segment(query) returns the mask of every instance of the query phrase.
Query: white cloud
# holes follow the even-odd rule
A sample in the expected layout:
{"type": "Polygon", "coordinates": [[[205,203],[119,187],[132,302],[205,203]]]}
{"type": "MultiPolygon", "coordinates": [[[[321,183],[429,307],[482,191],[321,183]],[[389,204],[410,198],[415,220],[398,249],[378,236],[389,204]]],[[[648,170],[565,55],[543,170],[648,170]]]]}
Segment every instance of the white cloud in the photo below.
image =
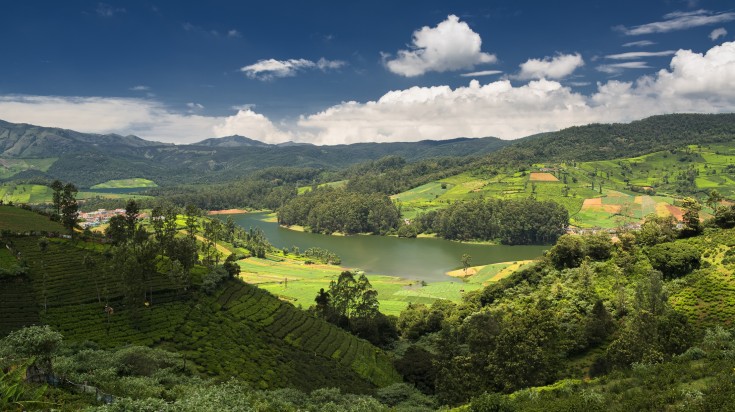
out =
{"type": "Polygon", "coordinates": [[[672,50],[667,51],[655,52],[631,52],[609,55],[605,56],[606,59],[621,60],[631,60],[643,58],[648,57],[655,57],[675,55],[676,51],[672,50]]]}
{"type": "Polygon", "coordinates": [[[149,86],[141,85],[137,85],[132,87],[131,86],[130,90],[135,91],[149,91],[150,89],[150,87],[149,86]]]}
{"type": "Polygon", "coordinates": [[[495,75],[503,73],[502,71],[498,70],[486,70],[482,71],[479,71],[467,73],[460,74],[460,76],[465,77],[477,77],[484,76],[495,75]]]}
{"type": "Polygon", "coordinates": [[[622,45],[624,47],[643,47],[653,45],[657,44],[656,43],[652,41],[646,40],[643,40],[639,41],[629,42],[622,45]]]}
{"type": "Polygon", "coordinates": [[[496,56],[481,51],[482,39],[464,22],[460,22],[458,16],[450,15],[443,21],[433,28],[426,26],[414,32],[411,50],[399,50],[396,58],[391,60],[389,55],[383,54],[386,67],[392,72],[407,77],[419,76],[431,71],[441,72],[465,69],[471,69],[476,65],[497,62],[496,56]]]}
{"type": "MultiPolygon", "coordinates": [[[[541,79],[519,86],[514,86],[506,79],[482,85],[474,79],[468,86],[452,89],[447,86],[413,88],[389,92],[378,100],[364,103],[346,102],[310,116],[302,117],[298,124],[303,130],[310,130],[312,142],[331,144],[370,141],[415,141],[425,139],[442,139],[461,136],[471,137],[494,136],[510,139],[571,126],[600,122],[626,122],[656,114],[679,112],[696,112],[703,113],[732,112],[735,108],[735,43],[726,43],[710,50],[704,55],[680,49],[672,59],[670,70],[664,69],[651,76],[643,76],[635,82],[610,81],[598,84],[596,91],[590,95],[577,93],[555,81],[541,79]]],[[[634,62],[623,62],[624,67],[639,67],[646,63],[634,62]]]]}
{"type": "Polygon", "coordinates": [[[662,33],[727,22],[735,20],[735,12],[730,12],[714,13],[710,11],[702,9],[688,12],[673,12],[665,15],[663,21],[645,24],[628,28],[623,26],[616,27],[626,35],[640,35],[656,33],[662,33]]]}
{"type": "Polygon", "coordinates": [[[191,113],[205,109],[203,108],[205,107],[201,104],[193,102],[190,102],[185,105],[189,108],[189,113],[191,113]]]}
{"type": "Polygon", "coordinates": [[[584,61],[579,53],[566,55],[560,54],[553,57],[546,57],[543,59],[530,59],[520,65],[521,71],[516,75],[513,78],[524,80],[545,78],[550,79],[561,79],[570,75],[579,67],[584,66],[584,61]]]}
{"type": "Polygon", "coordinates": [[[635,61],[631,62],[627,62],[611,64],[602,65],[595,67],[598,71],[610,74],[616,74],[620,73],[626,69],[648,69],[653,68],[645,62],[641,61],[635,61]]]}
{"type": "Polygon", "coordinates": [[[238,38],[242,37],[241,33],[238,30],[234,29],[230,29],[227,33],[227,37],[234,38],[238,38]]]}
{"type": "Polygon", "coordinates": [[[710,33],[709,38],[713,41],[717,40],[718,38],[726,36],[728,32],[725,28],[720,27],[715,29],[710,33]]]}
{"type": "Polygon", "coordinates": [[[260,60],[253,64],[241,68],[240,71],[244,72],[248,78],[263,80],[271,80],[277,78],[290,77],[295,76],[297,72],[309,69],[318,69],[324,71],[338,69],[345,66],[347,62],[336,60],[328,60],[324,58],[320,58],[317,62],[305,59],[296,59],[282,60],[270,59],[260,60]]]}
{"type": "Polygon", "coordinates": [[[272,123],[268,118],[249,109],[244,110],[240,110],[233,116],[229,116],[213,128],[215,135],[219,137],[234,135],[241,135],[268,143],[279,143],[288,141],[294,138],[292,134],[282,130],[272,123]]]}
{"type": "MultiPolygon", "coordinates": [[[[295,124],[277,124],[248,106],[231,116],[203,116],[174,112],[158,102],[143,99],[59,97],[0,95],[0,112],[3,120],[66,128],[88,132],[134,134],[149,139],[170,142],[195,142],[210,137],[238,134],[272,143],[290,140],[323,144],[336,144],[375,141],[411,141],[465,137],[495,136],[510,139],[572,126],[592,123],[626,122],[657,114],[682,112],[714,113],[735,112],[735,42],[726,42],[702,54],[680,49],[671,59],[670,67],[630,82],[613,80],[597,84],[596,90],[588,94],[577,92],[557,81],[544,79],[534,80],[522,85],[513,85],[507,78],[483,84],[474,79],[465,87],[452,88],[448,86],[420,87],[391,91],[374,101],[341,103],[314,114],[301,116],[295,124]]],[[[644,62],[616,62],[618,68],[644,67],[644,62]]]]}

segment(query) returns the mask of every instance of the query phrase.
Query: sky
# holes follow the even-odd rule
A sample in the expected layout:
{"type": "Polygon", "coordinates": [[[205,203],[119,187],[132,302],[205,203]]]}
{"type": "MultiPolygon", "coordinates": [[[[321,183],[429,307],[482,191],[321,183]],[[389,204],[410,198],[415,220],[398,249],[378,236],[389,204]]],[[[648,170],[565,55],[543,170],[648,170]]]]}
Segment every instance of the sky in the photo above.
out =
{"type": "Polygon", "coordinates": [[[130,134],[162,142],[186,143],[237,134],[271,143],[293,141],[320,144],[432,140],[490,136],[509,139],[591,123],[629,122],[657,114],[690,112],[713,113],[735,112],[735,4],[730,1],[685,0],[535,1],[522,0],[442,1],[186,1],[24,1],[0,1],[0,120],[72,129],[84,132],[130,134]]]}

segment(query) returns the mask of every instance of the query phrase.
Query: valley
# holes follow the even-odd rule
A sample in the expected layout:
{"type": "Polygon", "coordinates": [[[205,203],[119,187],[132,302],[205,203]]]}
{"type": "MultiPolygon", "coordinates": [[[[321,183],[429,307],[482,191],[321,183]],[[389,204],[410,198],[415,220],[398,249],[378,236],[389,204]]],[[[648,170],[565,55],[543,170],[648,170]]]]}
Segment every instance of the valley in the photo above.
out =
{"type": "MultiPolygon", "coordinates": [[[[522,153],[544,141],[548,149],[572,132],[525,138],[481,155],[405,159],[399,154],[412,144],[377,150],[381,157],[329,168],[273,165],[219,183],[211,172],[212,184],[179,176],[185,184],[155,175],[128,174],[122,168],[75,193],[73,185],[56,185],[30,167],[2,182],[0,306],[0,362],[25,331],[53,338],[33,325],[47,325],[63,337],[63,350],[54,356],[55,370],[89,383],[116,399],[111,405],[154,404],[162,392],[176,404],[207,390],[242,399],[279,399],[288,390],[314,402],[325,387],[333,388],[334,403],[359,398],[374,410],[434,410],[440,406],[474,409],[485,403],[535,411],[543,405],[601,408],[608,402],[647,409],[655,404],[686,405],[691,387],[703,394],[699,406],[722,402],[720,380],[733,365],[718,351],[731,347],[733,244],[735,176],[733,135],[703,134],[699,141],[627,157],[602,158],[578,144],[578,158],[514,159],[507,153],[522,153]],[[107,222],[84,232],[64,216],[98,208],[120,211],[107,222]],[[95,366],[83,367],[85,356],[102,357],[115,376],[95,366]],[[135,364],[141,358],[176,378],[164,378],[135,364]],[[278,223],[287,216],[307,223],[290,227],[278,223]],[[187,386],[186,394],[178,393],[174,382],[187,386]],[[671,392],[664,401],[659,387],[671,392]],[[592,401],[579,393],[594,393],[592,401]]],[[[51,389],[72,410],[96,402],[61,388],[51,389]]],[[[481,143],[467,138],[450,144],[456,150],[481,143]]],[[[266,149],[248,140],[233,139],[226,144],[266,149]]],[[[216,140],[200,146],[217,148],[216,140]]]]}

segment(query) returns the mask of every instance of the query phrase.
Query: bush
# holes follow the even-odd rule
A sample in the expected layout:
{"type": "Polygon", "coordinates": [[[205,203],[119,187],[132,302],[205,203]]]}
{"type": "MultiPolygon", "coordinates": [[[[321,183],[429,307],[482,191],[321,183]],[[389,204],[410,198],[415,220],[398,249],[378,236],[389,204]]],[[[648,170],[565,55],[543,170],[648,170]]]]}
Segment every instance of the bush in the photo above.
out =
{"type": "Polygon", "coordinates": [[[472,399],[469,406],[469,410],[472,412],[513,412],[515,409],[506,397],[500,394],[494,393],[485,393],[472,399]]]}
{"type": "Polygon", "coordinates": [[[678,242],[661,243],[646,250],[650,262],[653,268],[662,272],[665,278],[670,279],[678,278],[690,273],[694,270],[699,268],[701,263],[700,259],[701,253],[696,247],[686,243],[678,242]]]}

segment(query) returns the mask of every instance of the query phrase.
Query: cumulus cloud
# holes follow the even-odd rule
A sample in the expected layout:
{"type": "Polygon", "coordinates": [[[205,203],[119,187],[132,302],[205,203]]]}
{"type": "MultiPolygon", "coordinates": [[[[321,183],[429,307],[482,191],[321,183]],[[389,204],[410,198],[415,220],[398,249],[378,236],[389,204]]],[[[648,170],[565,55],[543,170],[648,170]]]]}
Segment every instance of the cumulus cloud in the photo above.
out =
{"type": "Polygon", "coordinates": [[[669,51],[653,52],[631,52],[609,55],[604,57],[608,59],[619,60],[631,60],[643,58],[648,57],[656,57],[673,55],[677,52],[673,50],[667,50],[669,51]]]}
{"type": "Polygon", "coordinates": [[[130,90],[135,91],[149,91],[150,89],[150,87],[149,86],[141,85],[137,85],[132,87],[131,86],[130,90]]]}
{"type": "Polygon", "coordinates": [[[720,27],[715,29],[710,33],[709,37],[713,42],[721,37],[722,37],[726,36],[728,32],[725,28],[720,27]]]}
{"type": "MultiPolygon", "coordinates": [[[[313,141],[328,144],[368,141],[415,141],[425,139],[440,139],[462,136],[472,137],[495,136],[507,139],[516,138],[540,132],[596,122],[626,122],[656,114],[679,112],[696,112],[705,113],[728,112],[735,110],[735,43],[726,43],[701,54],[680,49],[672,59],[670,69],[663,69],[654,75],[641,77],[635,82],[610,81],[598,84],[596,91],[589,95],[577,93],[556,81],[541,79],[519,86],[514,86],[506,79],[482,85],[474,79],[468,86],[452,89],[447,86],[413,88],[389,92],[378,100],[364,103],[346,102],[299,120],[298,125],[311,131],[313,141]]],[[[638,62],[619,63],[630,67],[638,62]]]]}
{"type": "Polygon", "coordinates": [[[214,134],[219,137],[234,135],[241,135],[268,143],[279,143],[293,140],[293,134],[282,130],[275,125],[265,116],[248,109],[240,110],[233,116],[229,116],[213,128],[214,134]]]}
{"type": "Polygon", "coordinates": [[[647,40],[643,40],[639,41],[629,42],[622,45],[624,47],[644,47],[657,44],[655,42],[647,40]]]}
{"type": "Polygon", "coordinates": [[[435,27],[426,26],[414,32],[411,50],[399,50],[395,59],[391,59],[389,55],[384,55],[386,67],[392,72],[407,77],[415,77],[431,71],[441,72],[465,69],[472,69],[475,65],[497,62],[496,56],[481,51],[482,41],[479,34],[473,31],[467,23],[459,21],[458,16],[451,15],[435,27]]]}
{"type": "Polygon", "coordinates": [[[561,79],[570,75],[578,68],[585,64],[580,54],[560,54],[553,57],[546,57],[543,59],[530,59],[520,65],[520,71],[514,78],[523,80],[547,78],[548,79],[561,79]]]}
{"type": "Polygon", "coordinates": [[[324,58],[320,58],[317,62],[305,59],[291,59],[285,60],[267,59],[261,60],[251,65],[245,66],[240,69],[249,78],[261,80],[272,80],[276,78],[290,77],[294,76],[300,71],[312,69],[317,69],[325,71],[338,69],[345,66],[346,62],[338,60],[328,60],[324,58]]]}
{"type": "Polygon", "coordinates": [[[93,133],[107,133],[134,134],[147,139],[165,142],[192,142],[213,136],[213,127],[224,119],[176,113],[167,109],[164,105],[150,100],[101,97],[65,97],[4,95],[0,97],[0,110],[3,120],[19,123],[26,123],[50,127],[58,127],[93,133]]]}
{"type": "Polygon", "coordinates": [[[627,35],[642,35],[656,33],[662,33],[727,22],[735,20],[735,12],[725,12],[717,13],[701,9],[699,10],[684,12],[673,12],[663,16],[664,20],[631,27],[620,26],[616,28],[627,35]]]}
{"type": "MultiPolygon", "coordinates": [[[[174,112],[156,101],[142,99],[17,96],[0,96],[0,110],[3,120],[67,128],[88,132],[134,134],[150,139],[169,142],[194,142],[210,137],[238,134],[272,143],[290,140],[323,144],[338,144],[372,141],[416,141],[426,139],[493,136],[510,139],[572,126],[592,123],[626,122],[657,114],[681,112],[715,113],[735,111],[735,42],[724,42],[703,54],[681,49],[673,56],[669,67],[631,82],[612,80],[598,84],[594,92],[580,93],[556,80],[541,79],[514,86],[508,78],[482,84],[474,79],[466,86],[454,88],[447,86],[420,87],[391,91],[374,101],[341,103],[314,114],[301,116],[295,124],[277,124],[249,107],[241,108],[235,115],[214,117],[174,112]]],[[[643,67],[644,62],[624,61],[614,65],[627,68],[643,67]]]]}

